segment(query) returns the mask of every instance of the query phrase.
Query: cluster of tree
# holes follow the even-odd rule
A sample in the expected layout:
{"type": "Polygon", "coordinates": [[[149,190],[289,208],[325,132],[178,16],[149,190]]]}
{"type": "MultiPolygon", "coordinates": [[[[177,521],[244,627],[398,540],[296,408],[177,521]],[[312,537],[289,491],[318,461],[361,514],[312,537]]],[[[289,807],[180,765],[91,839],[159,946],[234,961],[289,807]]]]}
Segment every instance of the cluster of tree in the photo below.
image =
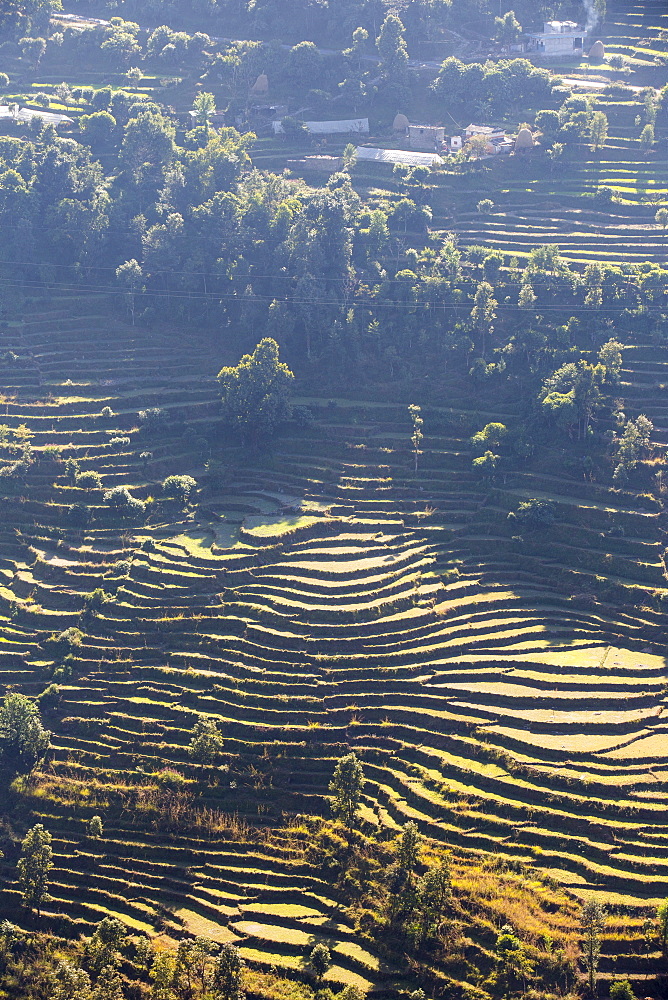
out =
{"type": "Polygon", "coordinates": [[[554,83],[553,78],[548,70],[537,67],[525,58],[505,59],[483,63],[465,63],[455,57],[449,57],[443,62],[433,86],[436,95],[445,102],[448,110],[460,115],[466,112],[476,111],[483,117],[529,107],[541,107],[550,100],[554,83]]]}

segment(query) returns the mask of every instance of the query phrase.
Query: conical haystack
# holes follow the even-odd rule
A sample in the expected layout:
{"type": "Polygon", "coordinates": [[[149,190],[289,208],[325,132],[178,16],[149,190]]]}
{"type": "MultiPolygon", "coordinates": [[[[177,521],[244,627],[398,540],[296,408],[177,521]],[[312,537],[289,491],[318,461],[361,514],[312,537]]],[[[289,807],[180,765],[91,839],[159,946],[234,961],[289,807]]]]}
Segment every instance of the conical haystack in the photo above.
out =
{"type": "Polygon", "coordinates": [[[589,54],[589,60],[593,62],[602,62],[605,57],[605,48],[601,40],[597,40],[590,49],[589,54]]]}
{"type": "Polygon", "coordinates": [[[534,139],[531,132],[528,128],[524,127],[519,130],[516,140],[514,148],[516,152],[531,149],[534,147],[534,139]]]}
{"type": "Polygon", "coordinates": [[[255,95],[262,95],[268,93],[269,85],[268,77],[265,73],[261,73],[257,78],[254,84],[251,88],[250,92],[255,95]]]}
{"type": "Polygon", "coordinates": [[[409,121],[406,115],[402,113],[397,113],[394,120],[393,125],[393,131],[398,132],[407,132],[409,127],[409,121]]]}

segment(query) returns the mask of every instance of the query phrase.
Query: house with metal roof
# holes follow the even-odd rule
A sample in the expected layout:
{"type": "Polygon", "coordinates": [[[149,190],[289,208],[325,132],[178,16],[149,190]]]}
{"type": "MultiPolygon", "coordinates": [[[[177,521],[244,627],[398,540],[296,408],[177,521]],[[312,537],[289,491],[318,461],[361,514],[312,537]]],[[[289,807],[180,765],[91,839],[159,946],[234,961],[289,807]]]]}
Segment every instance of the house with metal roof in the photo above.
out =
{"type": "Polygon", "coordinates": [[[534,54],[549,58],[567,57],[582,54],[586,29],[572,21],[553,21],[545,22],[543,32],[527,33],[526,54],[534,54]]]}

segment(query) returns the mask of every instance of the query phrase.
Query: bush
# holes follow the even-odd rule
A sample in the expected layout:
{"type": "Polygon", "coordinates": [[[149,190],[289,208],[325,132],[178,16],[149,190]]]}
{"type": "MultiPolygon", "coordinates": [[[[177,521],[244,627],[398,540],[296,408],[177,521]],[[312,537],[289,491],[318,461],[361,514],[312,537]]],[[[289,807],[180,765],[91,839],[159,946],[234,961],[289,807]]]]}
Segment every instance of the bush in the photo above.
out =
{"type": "Polygon", "coordinates": [[[76,503],[69,506],[66,517],[70,523],[79,526],[83,526],[89,523],[91,516],[91,509],[85,504],[76,503]]]}
{"type": "Polygon", "coordinates": [[[164,496],[168,498],[175,499],[187,504],[192,491],[197,488],[197,482],[193,477],[185,475],[172,475],[165,479],[162,486],[164,496]]]}
{"type": "Polygon", "coordinates": [[[111,418],[115,416],[114,412],[110,406],[104,406],[100,413],[100,416],[105,419],[111,418]]]}
{"type": "Polygon", "coordinates": [[[125,486],[117,486],[104,493],[104,500],[111,508],[124,514],[138,516],[144,513],[145,506],[143,502],[133,497],[125,486]]]}
{"type": "Polygon", "coordinates": [[[97,611],[106,603],[113,599],[103,589],[99,587],[84,596],[84,606],[87,611],[97,611]]]}
{"type": "Polygon", "coordinates": [[[83,472],[77,472],[75,479],[75,484],[79,487],[86,489],[99,489],[102,485],[102,480],[100,474],[93,470],[87,470],[83,472]]]}
{"type": "Polygon", "coordinates": [[[554,504],[548,501],[543,501],[533,498],[519,504],[517,511],[509,513],[508,517],[516,519],[525,527],[532,529],[547,528],[551,526],[556,520],[556,512],[554,504]]]}

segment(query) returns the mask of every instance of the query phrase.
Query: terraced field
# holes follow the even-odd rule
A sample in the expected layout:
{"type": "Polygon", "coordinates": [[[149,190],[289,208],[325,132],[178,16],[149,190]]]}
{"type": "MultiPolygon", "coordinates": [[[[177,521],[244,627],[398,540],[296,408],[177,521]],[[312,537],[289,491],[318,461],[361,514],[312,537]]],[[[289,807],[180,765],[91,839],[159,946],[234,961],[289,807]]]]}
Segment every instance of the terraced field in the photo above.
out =
{"type": "MultiPolygon", "coordinates": [[[[328,978],[365,986],[393,982],[394,971],[357,943],[339,905],[286,837],[283,847],[261,835],[293,813],[322,812],[335,758],[352,745],[365,764],[364,817],[393,830],[411,817],[425,833],[471,858],[483,851],[548,872],[573,891],[642,906],[665,897],[668,880],[668,724],[662,614],[652,610],[649,594],[665,589],[658,502],[584,481],[528,472],[509,475],[491,492],[472,478],[467,439],[487,418],[513,420],[514,412],[475,413],[453,383],[448,408],[422,390],[426,440],[417,477],[412,476],[407,402],[300,399],[315,414],[314,428],[284,433],[269,465],[246,464],[229,444],[221,454],[214,379],[222,360],[204,338],[186,347],[177,338],[99,322],[106,299],[61,299],[48,308],[40,301],[3,331],[3,346],[18,354],[8,381],[5,424],[29,426],[38,461],[22,494],[4,500],[0,544],[3,606],[1,667],[7,680],[34,695],[50,682],[45,638],[75,625],[84,632],[46,717],[56,747],[52,766],[21,794],[55,834],[59,861],[52,895],[68,917],[89,921],[111,912],[139,929],[154,925],[156,918],[220,940],[235,939],[252,962],[297,969],[307,946],[322,936],[334,944],[335,962],[328,978]],[[85,491],[67,482],[62,459],[73,456],[102,475],[104,489],[121,483],[145,501],[167,474],[187,470],[205,483],[202,468],[191,468],[193,434],[229,467],[224,486],[202,487],[193,514],[170,502],[152,506],[145,525],[113,521],[99,490],[85,491]],[[213,715],[224,732],[230,767],[216,772],[202,807],[190,795],[200,774],[185,752],[197,712],[213,715]],[[505,514],[526,496],[550,496],[560,516],[546,554],[541,538],[514,540],[505,514]],[[154,434],[139,431],[138,411],[162,406],[170,419],[154,434]],[[94,615],[83,614],[85,595],[100,585],[114,597],[94,615]],[[70,505],[83,502],[93,511],[90,525],[64,527],[70,505]],[[86,820],[96,812],[106,817],[103,847],[86,837],[86,820]],[[95,352],[85,346],[91,328],[100,326],[95,352]],[[620,611],[619,589],[636,608],[620,611]],[[612,515],[626,533],[608,534],[612,515]]],[[[659,366],[650,347],[632,346],[622,392],[654,420],[664,441],[663,411],[650,390],[659,366]]]]}

